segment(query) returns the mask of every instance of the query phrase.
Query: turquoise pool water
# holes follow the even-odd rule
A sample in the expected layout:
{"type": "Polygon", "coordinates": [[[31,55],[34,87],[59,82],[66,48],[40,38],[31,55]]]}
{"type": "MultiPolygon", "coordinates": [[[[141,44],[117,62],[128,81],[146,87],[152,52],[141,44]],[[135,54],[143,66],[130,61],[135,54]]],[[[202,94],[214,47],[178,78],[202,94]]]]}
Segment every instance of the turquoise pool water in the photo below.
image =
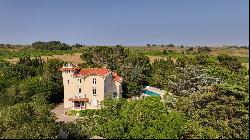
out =
{"type": "Polygon", "coordinates": [[[151,96],[160,96],[160,94],[147,90],[144,90],[143,93],[151,96]]]}

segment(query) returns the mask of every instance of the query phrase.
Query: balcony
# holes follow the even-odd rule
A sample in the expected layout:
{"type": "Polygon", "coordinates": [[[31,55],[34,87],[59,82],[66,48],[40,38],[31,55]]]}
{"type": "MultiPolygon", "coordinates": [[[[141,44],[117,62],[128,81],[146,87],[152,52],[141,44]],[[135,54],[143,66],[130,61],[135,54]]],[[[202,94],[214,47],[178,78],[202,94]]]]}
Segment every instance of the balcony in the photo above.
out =
{"type": "Polygon", "coordinates": [[[75,94],[74,96],[73,94],[69,100],[69,101],[78,102],[76,101],[81,102],[89,102],[89,100],[90,99],[86,98],[86,94],[85,93],[83,98],[83,94],[75,94]]]}

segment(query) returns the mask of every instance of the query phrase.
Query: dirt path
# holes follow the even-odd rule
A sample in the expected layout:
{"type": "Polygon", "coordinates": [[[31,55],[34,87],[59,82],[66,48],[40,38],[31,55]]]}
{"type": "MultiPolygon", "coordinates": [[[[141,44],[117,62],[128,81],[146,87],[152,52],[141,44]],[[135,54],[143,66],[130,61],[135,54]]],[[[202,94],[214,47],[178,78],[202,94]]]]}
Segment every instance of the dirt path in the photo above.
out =
{"type": "Polygon", "coordinates": [[[62,122],[68,123],[66,122],[71,122],[75,121],[78,117],[79,116],[68,116],[64,115],[64,112],[66,112],[66,110],[64,110],[64,103],[59,103],[61,104],[58,104],[55,108],[50,111],[54,113],[55,113],[55,114],[58,119],[57,118],[56,122],[64,121],[62,122]]]}

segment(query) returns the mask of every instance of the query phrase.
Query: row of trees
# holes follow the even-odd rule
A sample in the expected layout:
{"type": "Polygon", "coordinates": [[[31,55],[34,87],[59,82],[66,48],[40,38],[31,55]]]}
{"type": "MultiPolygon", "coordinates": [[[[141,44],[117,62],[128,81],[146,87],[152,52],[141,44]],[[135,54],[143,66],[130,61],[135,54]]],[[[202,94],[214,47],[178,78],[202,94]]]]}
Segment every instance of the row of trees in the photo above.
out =
{"type": "Polygon", "coordinates": [[[49,50],[67,50],[71,49],[71,46],[67,44],[63,43],[62,43],[59,41],[55,41],[43,42],[40,41],[32,43],[32,47],[36,48],[34,49],[49,50]]]}

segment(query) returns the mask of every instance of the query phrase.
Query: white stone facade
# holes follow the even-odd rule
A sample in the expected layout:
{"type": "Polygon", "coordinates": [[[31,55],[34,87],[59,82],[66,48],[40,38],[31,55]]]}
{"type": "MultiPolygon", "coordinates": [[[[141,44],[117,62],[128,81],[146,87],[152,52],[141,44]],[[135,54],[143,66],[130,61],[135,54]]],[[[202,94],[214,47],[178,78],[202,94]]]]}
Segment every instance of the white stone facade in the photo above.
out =
{"type": "Polygon", "coordinates": [[[109,70],[110,69],[100,68],[94,68],[80,69],[80,68],[76,66],[71,64],[67,64],[67,65],[61,68],[63,80],[64,90],[64,108],[68,110],[69,109],[78,109],[76,110],[85,109],[96,109],[100,107],[100,102],[104,100],[106,98],[121,98],[122,96],[122,88],[121,86],[122,78],[115,73],[109,70]]]}

